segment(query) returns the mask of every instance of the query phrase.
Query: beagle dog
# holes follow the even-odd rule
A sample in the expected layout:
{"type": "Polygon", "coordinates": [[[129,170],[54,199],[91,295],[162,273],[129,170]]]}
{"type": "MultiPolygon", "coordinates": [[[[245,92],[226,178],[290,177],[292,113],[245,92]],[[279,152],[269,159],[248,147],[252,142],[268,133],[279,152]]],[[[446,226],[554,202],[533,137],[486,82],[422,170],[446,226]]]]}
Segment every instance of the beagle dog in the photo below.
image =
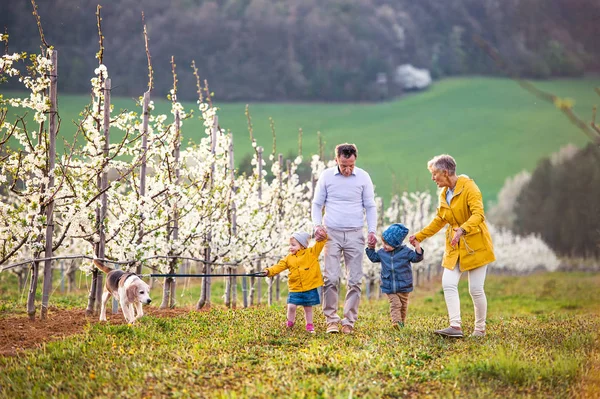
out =
{"type": "Polygon", "coordinates": [[[142,280],[135,274],[121,270],[111,269],[98,260],[94,259],[93,261],[97,268],[107,274],[105,286],[101,304],[100,321],[107,321],[106,316],[106,305],[108,298],[112,295],[119,301],[124,317],[128,323],[132,323],[139,318],[143,316],[143,311],[142,304],[150,304],[151,300],[149,294],[150,289],[149,285],[142,280]],[[135,309],[137,314],[133,314],[135,309]]]}

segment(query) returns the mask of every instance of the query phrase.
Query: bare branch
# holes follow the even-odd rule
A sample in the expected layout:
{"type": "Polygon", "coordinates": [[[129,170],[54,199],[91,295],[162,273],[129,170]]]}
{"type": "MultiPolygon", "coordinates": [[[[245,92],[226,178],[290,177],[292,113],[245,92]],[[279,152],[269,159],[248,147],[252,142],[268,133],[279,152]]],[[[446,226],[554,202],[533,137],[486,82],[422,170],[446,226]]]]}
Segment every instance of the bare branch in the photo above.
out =
{"type": "MultiPolygon", "coordinates": [[[[33,15],[35,16],[41,41],[44,46],[47,49],[51,47],[48,44],[45,39],[41,22],[41,19],[38,13],[38,7],[35,1],[36,0],[31,0],[31,3],[33,7],[33,15]]],[[[45,52],[43,48],[41,53],[45,54],[45,52]]]]}
{"type": "Polygon", "coordinates": [[[147,28],[146,26],[144,12],[142,11],[143,32],[144,36],[145,45],[145,49],[147,57],[148,69],[148,91],[151,91],[153,88],[153,70],[151,61],[151,57],[149,49],[149,40],[147,32],[147,28]]]}
{"type": "MultiPolygon", "coordinates": [[[[531,83],[520,78],[503,59],[499,53],[484,39],[477,35],[473,35],[473,39],[492,59],[500,69],[504,71],[508,76],[516,82],[524,89],[540,99],[553,104],[576,126],[586,134],[593,143],[600,145],[600,132],[597,132],[595,126],[590,127],[587,123],[575,114],[569,101],[565,101],[554,95],[537,88],[531,83]]],[[[600,94],[600,89],[596,88],[596,92],[600,94]]]]}

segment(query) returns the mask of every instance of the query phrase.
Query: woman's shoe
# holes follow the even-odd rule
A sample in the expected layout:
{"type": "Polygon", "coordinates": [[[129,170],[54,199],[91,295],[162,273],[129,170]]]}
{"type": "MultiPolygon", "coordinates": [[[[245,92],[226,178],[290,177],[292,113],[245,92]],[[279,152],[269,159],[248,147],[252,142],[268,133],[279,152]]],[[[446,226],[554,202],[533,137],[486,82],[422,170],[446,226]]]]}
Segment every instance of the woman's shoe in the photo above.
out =
{"type": "Polygon", "coordinates": [[[461,329],[450,326],[444,329],[440,330],[435,330],[434,333],[445,337],[458,338],[462,338],[464,337],[463,333],[461,329]]]}

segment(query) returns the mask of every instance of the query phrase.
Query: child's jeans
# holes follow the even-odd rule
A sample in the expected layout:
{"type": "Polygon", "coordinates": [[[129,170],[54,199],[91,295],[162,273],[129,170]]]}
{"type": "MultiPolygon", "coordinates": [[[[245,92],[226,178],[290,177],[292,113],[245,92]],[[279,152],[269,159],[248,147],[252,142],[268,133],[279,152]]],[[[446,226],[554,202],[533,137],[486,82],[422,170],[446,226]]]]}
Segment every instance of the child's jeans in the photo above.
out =
{"type": "Polygon", "coordinates": [[[409,299],[409,293],[395,293],[391,294],[386,294],[388,298],[390,305],[390,313],[393,324],[400,322],[404,323],[406,319],[409,299]]]}

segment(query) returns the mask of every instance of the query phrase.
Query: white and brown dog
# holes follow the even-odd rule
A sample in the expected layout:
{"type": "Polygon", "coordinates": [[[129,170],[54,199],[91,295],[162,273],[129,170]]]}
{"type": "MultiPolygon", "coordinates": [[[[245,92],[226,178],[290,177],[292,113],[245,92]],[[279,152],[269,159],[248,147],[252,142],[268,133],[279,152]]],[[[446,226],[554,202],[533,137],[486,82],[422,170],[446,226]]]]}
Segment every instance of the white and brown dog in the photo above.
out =
{"type": "Polygon", "coordinates": [[[132,323],[139,318],[143,316],[143,311],[142,304],[150,304],[151,300],[149,293],[150,289],[149,285],[142,280],[135,274],[121,270],[111,269],[98,260],[94,259],[93,262],[100,270],[107,274],[104,292],[102,298],[100,317],[100,321],[107,321],[106,316],[106,304],[111,294],[119,301],[124,317],[128,323],[132,323]],[[135,309],[137,314],[133,314],[135,309]]]}

